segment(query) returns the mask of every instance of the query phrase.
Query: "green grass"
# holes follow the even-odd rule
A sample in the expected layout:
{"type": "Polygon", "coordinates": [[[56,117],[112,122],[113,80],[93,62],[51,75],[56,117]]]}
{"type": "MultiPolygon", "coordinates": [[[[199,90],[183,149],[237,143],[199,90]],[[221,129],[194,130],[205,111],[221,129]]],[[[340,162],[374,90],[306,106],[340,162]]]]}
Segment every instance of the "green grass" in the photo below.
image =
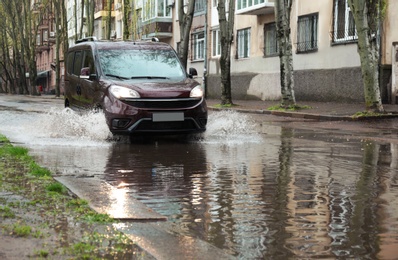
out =
{"type": "Polygon", "coordinates": [[[238,106],[239,105],[231,104],[223,104],[225,105],[219,104],[214,105],[215,108],[229,108],[238,106]]]}
{"type": "Polygon", "coordinates": [[[294,105],[284,106],[280,104],[278,105],[272,106],[268,108],[268,110],[273,111],[297,111],[306,109],[310,109],[313,107],[304,105],[303,106],[295,104],[297,105],[294,105]]]}
{"type": "Polygon", "coordinates": [[[9,207],[5,206],[0,206],[0,216],[4,218],[14,218],[15,216],[15,215],[11,210],[9,207]]]}
{"type": "Polygon", "coordinates": [[[351,118],[371,117],[378,117],[383,115],[382,113],[378,113],[370,111],[365,111],[363,112],[358,112],[351,116],[353,117],[351,118]]]}
{"type": "Polygon", "coordinates": [[[61,194],[65,194],[67,191],[66,187],[60,183],[56,182],[52,183],[46,186],[46,190],[49,192],[51,192],[61,194]]]}
{"type": "MultiPolygon", "coordinates": [[[[88,234],[75,240],[69,240],[67,247],[59,246],[55,248],[36,248],[34,254],[38,259],[50,257],[63,252],[75,259],[108,259],[112,258],[124,259],[132,255],[136,249],[132,248],[132,243],[129,238],[113,229],[112,224],[116,221],[106,214],[100,214],[91,209],[88,202],[82,199],[76,199],[70,196],[65,186],[55,181],[51,176],[51,172],[35,163],[32,157],[28,156],[28,149],[12,146],[6,138],[0,135],[0,177],[1,190],[10,191],[23,197],[24,201],[15,201],[11,202],[3,201],[0,205],[0,219],[10,219],[0,225],[0,233],[7,234],[24,239],[39,239],[48,240],[52,233],[55,218],[61,223],[66,218],[73,223],[77,223],[68,228],[67,233],[79,226],[84,227],[84,230],[89,230],[88,234]],[[30,214],[41,217],[44,222],[38,223],[25,216],[30,214]],[[95,235],[94,228],[99,228],[102,232],[95,235]],[[12,224],[8,224],[11,220],[12,224]]],[[[56,235],[58,240],[64,239],[62,232],[56,235]]]]}
{"type": "Polygon", "coordinates": [[[29,166],[30,168],[30,174],[32,174],[34,176],[39,177],[50,176],[52,175],[51,171],[47,169],[42,167],[35,163],[36,162],[31,161],[29,166]]]}
{"type": "Polygon", "coordinates": [[[13,227],[12,233],[17,236],[20,237],[28,237],[32,232],[32,227],[31,227],[27,225],[14,224],[13,227]]]}
{"type": "Polygon", "coordinates": [[[9,142],[7,138],[5,136],[1,135],[0,136],[0,143],[5,143],[9,142]]]}

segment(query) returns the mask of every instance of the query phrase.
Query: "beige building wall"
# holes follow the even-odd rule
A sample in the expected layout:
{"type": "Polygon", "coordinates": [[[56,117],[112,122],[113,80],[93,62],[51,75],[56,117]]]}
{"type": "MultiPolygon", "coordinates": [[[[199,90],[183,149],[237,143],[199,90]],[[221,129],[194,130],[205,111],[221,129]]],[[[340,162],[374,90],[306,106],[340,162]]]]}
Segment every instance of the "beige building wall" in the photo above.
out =
{"type": "MultiPolygon", "coordinates": [[[[363,101],[362,82],[360,71],[360,62],[356,44],[333,45],[331,35],[333,28],[333,1],[325,0],[302,0],[293,2],[291,20],[293,51],[293,59],[295,74],[295,92],[297,100],[332,100],[363,101]],[[318,13],[318,49],[316,52],[296,54],[297,32],[297,21],[299,16],[305,15],[318,13]]],[[[236,15],[235,22],[235,36],[238,29],[251,28],[250,58],[240,59],[235,58],[236,47],[234,42],[232,49],[231,60],[232,64],[231,71],[233,80],[232,91],[235,99],[244,98],[250,98],[266,100],[280,100],[279,57],[265,57],[263,52],[264,44],[264,24],[274,22],[274,13],[261,15],[236,15]]],[[[219,78],[220,74],[219,57],[210,57],[208,68],[209,73],[208,94],[216,98],[220,96],[219,78]]],[[[218,20],[217,11],[213,6],[211,10],[212,28],[217,24],[213,21],[218,20]]]]}
{"type": "Polygon", "coordinates": [[[381,60],[382,66],[386,68],[386,69],[391,68],[391,76],[387,75],[384,80],[389,83],[387,91],[388,99],[392,104],[398,104],[398,32],[395,25],[398,20],[398,13],[395,11],[398,10],[398,1],[389,1],[389,8],[388,8],[385,21],[383,25],[383,36],[381,40],[382,47],[382,53],[381,60]]]}

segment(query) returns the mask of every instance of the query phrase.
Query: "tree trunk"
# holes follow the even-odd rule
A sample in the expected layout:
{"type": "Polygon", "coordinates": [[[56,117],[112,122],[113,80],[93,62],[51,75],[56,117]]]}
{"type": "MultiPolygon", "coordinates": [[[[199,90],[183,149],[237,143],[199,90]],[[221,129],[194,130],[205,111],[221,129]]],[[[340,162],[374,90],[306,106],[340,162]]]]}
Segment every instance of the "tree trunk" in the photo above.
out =
{"type": "MultiPolygon", "coordinates": [[[[78,18],[77,9],[77,0],[74,0],[74,7],[73,11],[74,13],[73,17],[74,21],[74,26],[75,35],[74,37],[76,42],[79,38],[78,31],[78,22],[77,24],[78,19],[76,18],[78,18]]],[[[56,8],[59,10],[59,7],[56,8]]]]}
{"type": "Polygon", "coordinates": [[[275,15],[277,35],[277,39],[279,48],[280,68],[281,98],[281,105],[284,107],[288,107],[296,104],[294,92],[294,74],[293,65],[292,46],[290,32],[290,16],[291,12],[292,0],[275,0],[275,15]]]}
{"type": "Polygon", "coordinates": [[[122,0],[124,1],[123,4],[123,39],[126,40],[130,38],[130,32],[129,21],[131,10],[130,1],[128,0],[122,0]]]}
{"type": "Polygon", "coordinates": [[[112,20],[112,5],[113,1],[112,0],[108,0],[108,4],[107,9],[108,13],[107,18],[107,35],[106,37],[108,40],[111,39],[112,20]]]}
{"type": "Polygon", "coordinates": [[[186,71],[187,68],[188,53],[189,45],[189,39],[194,12],[195,0],[189,1],[188,4],[188,8],[186,14],[184,11],[184,2],[183,0],[179,0],[178,5],[179,3],[179,11],[178,9],[179,15],[180,37],[180,45],[178,50],[178,54],[183,66],[186,71]]]}
{"type": "Polygon", "coordinates": [[[362,79],[363,79],[366,110],[377,112],[384,112],[384,109],[382,105],[379,84],[379,43],[376,41],[379,33],[378,23],[380,18],[378,8],[380,8],[376,1],[368,0],[348,0],[349,5],[353,14],[358,36],[358,51],[361,62],[362,79]]]}
{"type": "Polygon", "coordinates": [[[226,15],[225,0],[219,0],[217,8],[219,17],[220,34],[221,52],[220,62],[221,76],[221,105],[232,105],[231,77],[231,46],[233,38],[233,33],[235,10],[235,2],[229,0],[228,21],[226,15]]]}
{"type": "Polygon", "coordinates": [[[79,38],[82,38],[83,37],[83,33],[84,23],[83,24],[84,16],[84,0],[81,0],[80,9],[81,7],[80,14],[80,19],[81,17],[80,21],[81,19],[80,29],[79,38]]]}

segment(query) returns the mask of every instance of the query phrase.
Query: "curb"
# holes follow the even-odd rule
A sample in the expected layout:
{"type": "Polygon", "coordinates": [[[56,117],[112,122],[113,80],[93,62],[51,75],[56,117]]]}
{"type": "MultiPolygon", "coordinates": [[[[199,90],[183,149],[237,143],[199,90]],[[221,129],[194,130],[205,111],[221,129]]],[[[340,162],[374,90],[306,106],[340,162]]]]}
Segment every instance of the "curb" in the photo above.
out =
{"type": "Polygon", "coordinates": [[[285,117],[298,118],[315,120],[320,121],[365,121],[385,119],[398,118],[398,113],[391,113],[383,115],[373,116],[364,116],[356,117],[345,115],[325,115],[306,113],[298,112],[270,110],[260,110],[250,109],[228,108],[220,108],[212,106],[208,106],[208,109],[214,111],[224,111],[222,110],[230,111],[234,111],[242,113],[257,114],[271,115],[285,117]]]}

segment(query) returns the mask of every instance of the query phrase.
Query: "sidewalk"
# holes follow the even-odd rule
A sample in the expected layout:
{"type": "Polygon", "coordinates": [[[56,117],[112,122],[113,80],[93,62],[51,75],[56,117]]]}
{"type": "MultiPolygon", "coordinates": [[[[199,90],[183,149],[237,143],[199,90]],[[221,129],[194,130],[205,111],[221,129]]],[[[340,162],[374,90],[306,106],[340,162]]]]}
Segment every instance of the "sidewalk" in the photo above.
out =
{"type": "Polygon", "coordinates": [[[392,118],[398,118],[398,105],[384,104],[382,105],[387,113],[385,115],[375,116],[369,116],[353,117],[358,112],[365,112],[365,103],[348,103],[326,102],[316,102],[308,101],[297,102],[298,105],[305,106],[309,106],[310,108],[297,111],[271,111],[267,108],[280,104],[279,101],[246,100],[233,100],[234,106],[230,108],[223,108],[217,107],[220,103],[220,99],[206,99],[209,110],[220,110],[231,109],[239,112],[271,115],[289,117],[328,121],[338,121],[342,120],[349,121],[392,118]]]}

